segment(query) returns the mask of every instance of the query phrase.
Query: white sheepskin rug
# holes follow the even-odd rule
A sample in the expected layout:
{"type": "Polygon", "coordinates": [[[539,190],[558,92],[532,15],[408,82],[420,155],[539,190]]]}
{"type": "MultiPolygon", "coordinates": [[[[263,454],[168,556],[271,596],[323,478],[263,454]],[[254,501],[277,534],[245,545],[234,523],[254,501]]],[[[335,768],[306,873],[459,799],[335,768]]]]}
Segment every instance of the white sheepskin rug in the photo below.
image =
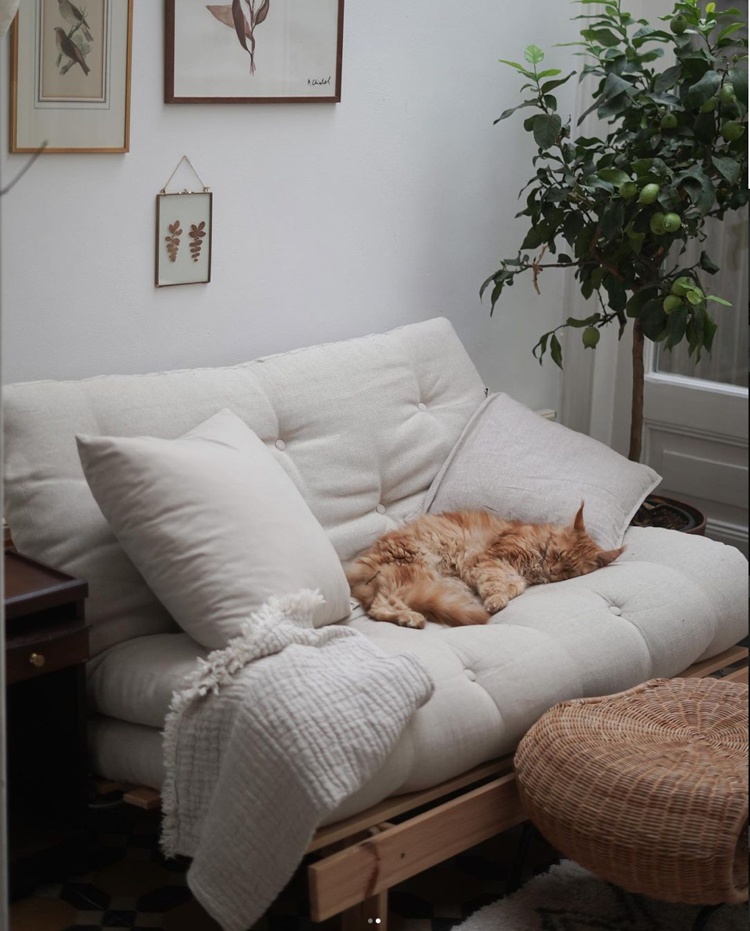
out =
{"type": "MultiPolygon", "coordinates": [[[[690,931],[699,912],[697,908],[655,901],[627,893],[597,878],[571,861],[565,861],[546,874],[530,880],[520,891],[481,910],[452,931],[690,931]]],[[[714,914],[706,931],[748,931],[748,910],[746,906],[724,908],[714,914]]]]}

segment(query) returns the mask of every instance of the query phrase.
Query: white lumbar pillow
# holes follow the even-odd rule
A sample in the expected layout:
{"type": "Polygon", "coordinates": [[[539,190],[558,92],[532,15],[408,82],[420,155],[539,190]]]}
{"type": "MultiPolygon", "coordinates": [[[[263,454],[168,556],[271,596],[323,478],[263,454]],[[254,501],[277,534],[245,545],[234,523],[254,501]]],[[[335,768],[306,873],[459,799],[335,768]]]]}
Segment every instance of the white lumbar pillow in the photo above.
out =
{"type": "Polygon", "coordinates": [[[661,483],[661,477],[649,467],[629,461],[608,447],[589,437],[548,421],[504,393],[491,397],[479,408],[435,480],[423,507],[431,513],[459,510],[489,510],[501,517],[532,523],[570,524],[583,499],[586,505],[586,526],[593,539],[606,550],[619,549],[633,518],[646,498],[661,483]]]}
{"type": "Polygon", "coordinates": [[[320,590],[325,601],[313,617],[316,628],[342,620],[350,612],[350,591],[340,560],[327,536],[289,476],[255,433],[235,414],[226,409],[178,439],[77,436],[79,454],[91,491],[120,543],[156,595],[185,632],[206,648],[222,648],[240,633],[243,622],[272,596],[284,596],[306,589],[320,590]]]}

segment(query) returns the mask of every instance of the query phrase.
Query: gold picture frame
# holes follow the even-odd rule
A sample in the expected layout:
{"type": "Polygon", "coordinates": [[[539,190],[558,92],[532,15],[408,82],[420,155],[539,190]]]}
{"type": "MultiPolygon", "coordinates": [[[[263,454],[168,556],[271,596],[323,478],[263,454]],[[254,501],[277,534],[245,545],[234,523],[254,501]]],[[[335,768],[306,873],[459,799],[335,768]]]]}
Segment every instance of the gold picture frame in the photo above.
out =
{"type": "Polygon", "coordinates": [[[155,287],[162,288],[211,283],[212,265],[213,193],[206,190],[202,192],[160,192],[156,199],[156,236],[155,287]]]}
{"type": "Polygon", "coordinates": [[[9,149],[10,153],[35,153],[46,143],[43,154],[124,154],[129,152],[132,56],[133,0],[65,0],[65,8],[55,0],[27,0],[19,8],[11,32],[10,118],[9,149]]]}

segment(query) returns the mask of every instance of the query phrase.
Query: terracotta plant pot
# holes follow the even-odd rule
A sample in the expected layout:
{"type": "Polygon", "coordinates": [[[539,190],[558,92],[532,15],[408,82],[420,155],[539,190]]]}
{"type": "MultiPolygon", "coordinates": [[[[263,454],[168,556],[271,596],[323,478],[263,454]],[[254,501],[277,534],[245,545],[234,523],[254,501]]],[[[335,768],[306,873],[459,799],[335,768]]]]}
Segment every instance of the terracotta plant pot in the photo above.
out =
{"type": "Polygon", "coordinates": [[[684,522],[684,526],[673,526],[669,528],[693,535],[706,536],[707,518],[699,509],[687,503],[674,499],[658,495],[652,495],[647,500],[645,505],[639,512],[634,521],[637,526],[669,526],[670,522],[680,523],[680,517],[684,522]]]}

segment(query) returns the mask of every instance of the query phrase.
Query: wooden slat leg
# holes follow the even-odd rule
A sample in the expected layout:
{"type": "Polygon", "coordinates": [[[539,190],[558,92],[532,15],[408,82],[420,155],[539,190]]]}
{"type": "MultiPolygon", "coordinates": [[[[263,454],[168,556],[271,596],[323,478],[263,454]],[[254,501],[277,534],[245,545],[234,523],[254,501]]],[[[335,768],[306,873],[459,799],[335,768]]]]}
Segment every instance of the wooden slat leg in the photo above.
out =
{"type": "Polygon", "coordinates": [[[388,927],[388,892],[385,891],[342,913],[341,931],[386,931],[388,927]]]}

